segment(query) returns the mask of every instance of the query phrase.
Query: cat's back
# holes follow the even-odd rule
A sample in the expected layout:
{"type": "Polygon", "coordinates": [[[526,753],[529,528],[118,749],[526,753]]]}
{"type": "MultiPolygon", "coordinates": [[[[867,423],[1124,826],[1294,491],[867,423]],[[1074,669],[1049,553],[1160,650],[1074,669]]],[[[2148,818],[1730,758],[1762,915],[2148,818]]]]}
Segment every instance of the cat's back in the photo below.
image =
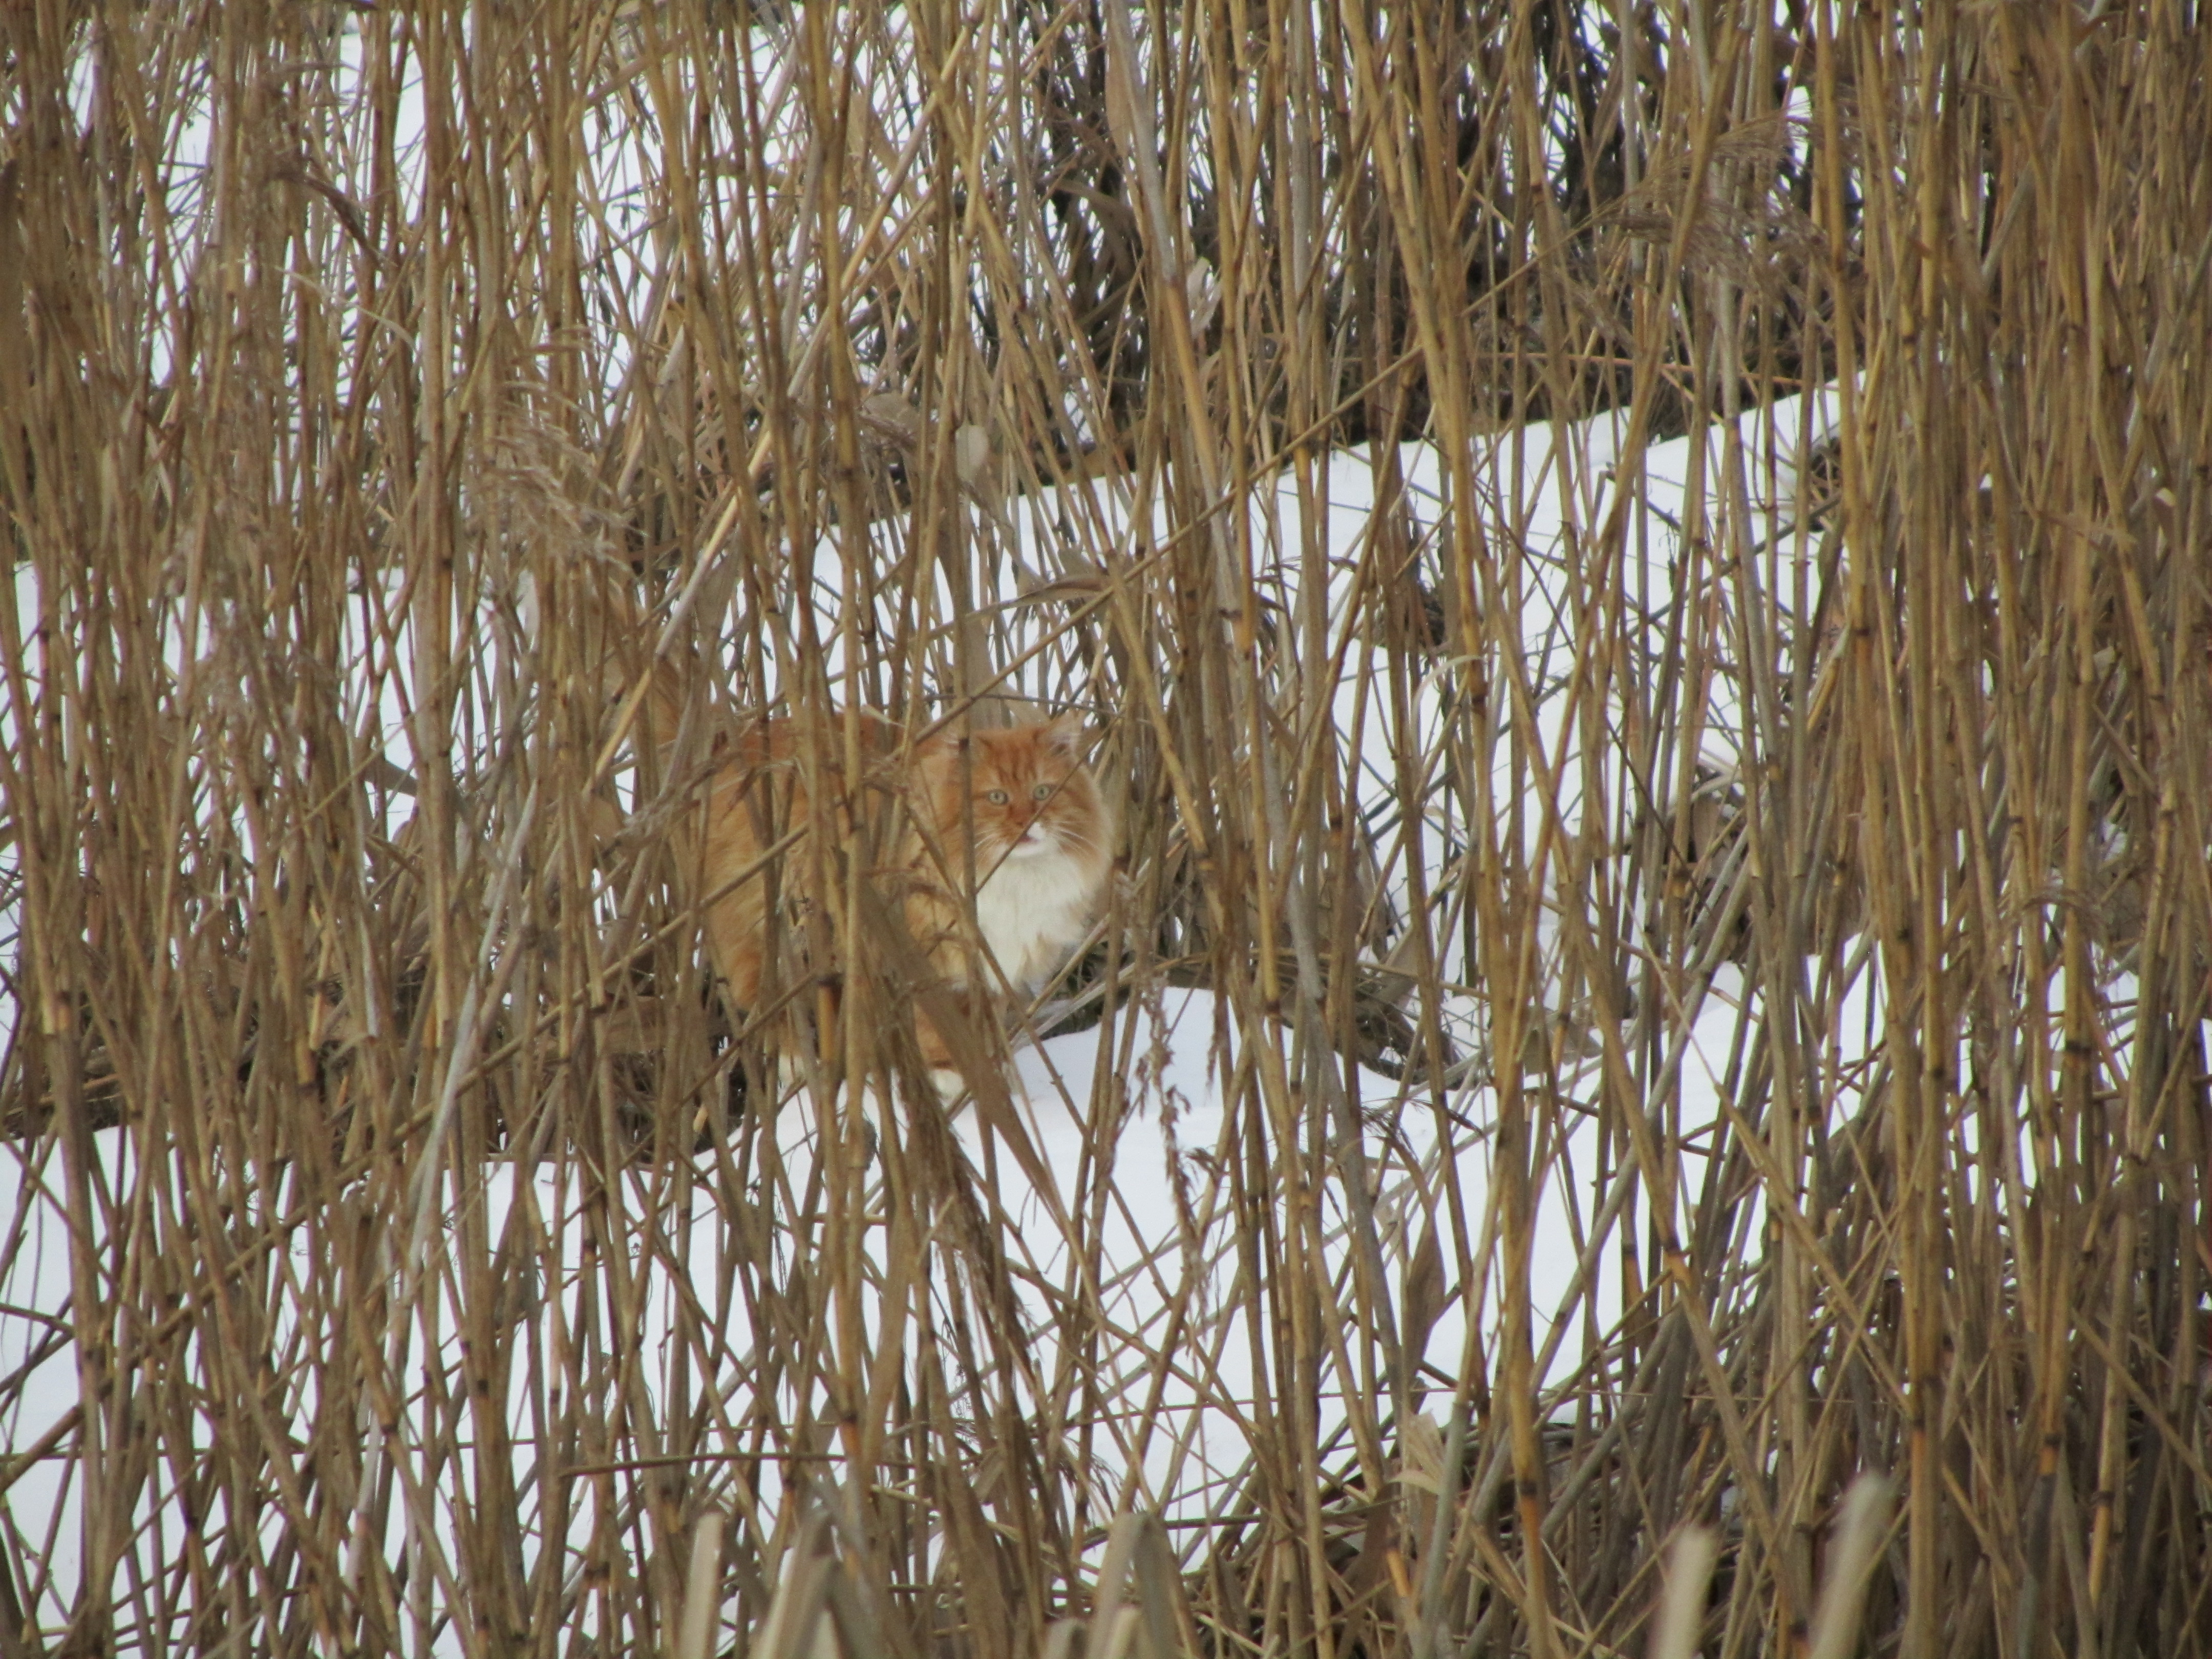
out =
{"type": "MultiPolygon", "coordinates": [[[[799,720],[786,713],[760,709],[737,715],[730,744],[730,769],[747,777],[772,769],[798,770],[808,735],[799,720]]],[[[871,710],[859,712],[863,765],[884,761],[898,755],[904,732],[899,724],[871,710]]],[[[847,754],[844,711],[832,709],[821,719],[814,740],[820,744],[816,752],[821,769],[834,773],[842,772],[847,754]]]]}
{"type": "Polygon", "coordinates": [[[902,731],[896,723],[866,710],[860,713],[862,777],[880,788],[848,787],[848,731],[843,711],[832,709],[813,724],[772,709],[732,715],[716,742],[714,775],[707,790],[694,853],[697,889],[706,894],[705,928],[711,953],[736,1005],[753,1006],[762,983],[771,910],[803,903],[790,884],[806,866],[805,860],[778,872],[778,860],[804,846],[818,816],[811,808],[816,793],[825,797],[840,841],[848,837],[883,785],[896,789],[902,731]]]}

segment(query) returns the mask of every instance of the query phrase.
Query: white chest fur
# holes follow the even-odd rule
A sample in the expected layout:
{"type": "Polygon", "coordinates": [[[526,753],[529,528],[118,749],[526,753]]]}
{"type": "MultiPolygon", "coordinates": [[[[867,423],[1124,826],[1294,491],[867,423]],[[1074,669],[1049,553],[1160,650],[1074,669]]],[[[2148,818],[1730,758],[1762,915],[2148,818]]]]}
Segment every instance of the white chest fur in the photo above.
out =
{"type": "Polygon", "coordinates": [[[1061,851],[1007,859],[983,882],[977,895],[976,917],[984,940],[1005,978],[1016,988],[1030,987],[1059,965],[1088,927],[1093,915],[1097,876],[1087,865],[1061,851]]]}

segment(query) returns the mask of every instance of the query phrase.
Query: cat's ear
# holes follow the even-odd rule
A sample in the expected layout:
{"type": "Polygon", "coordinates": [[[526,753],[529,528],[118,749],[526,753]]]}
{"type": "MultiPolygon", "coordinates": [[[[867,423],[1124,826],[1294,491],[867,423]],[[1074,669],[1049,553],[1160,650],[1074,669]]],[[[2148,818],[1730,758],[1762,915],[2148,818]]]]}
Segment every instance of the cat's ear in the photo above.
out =
{"type": "Polygon", "coordinates": [[[1072,710],[1057,716],[1042,727],[1043,739],[1049,749],[1073,760],[1079,760],[1086,730],[1085,720],[1080,711],[1072,710]]]}

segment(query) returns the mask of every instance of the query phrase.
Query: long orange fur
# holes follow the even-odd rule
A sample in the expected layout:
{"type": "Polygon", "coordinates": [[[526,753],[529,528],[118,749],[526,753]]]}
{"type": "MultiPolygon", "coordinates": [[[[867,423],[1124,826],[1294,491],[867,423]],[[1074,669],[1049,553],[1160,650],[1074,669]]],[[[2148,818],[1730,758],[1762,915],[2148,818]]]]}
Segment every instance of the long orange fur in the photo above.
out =
{"type": "MultiPolygon", "coordinates": [[[[1112,820],[1080,752],[1082,726],[1077,716],[961,736],[944,729],[908,744],[895,723],[863,714],[865,757],[857,790],[844,777],[842,720],[832,714],[816,775],[830,793],[824,816],[839,843],[831,871],[864,856],[870,880],[958,1008],[998,1018],[1004,988],[1029,989],[1060,966],[1094,921],[1110,866],[1112,820]]],[[[787,1004],[790,975],[771,971],[770,951],[818,986],[842,984],[842,963],[813,960],[806,944],[828,930],[811,927],[802,902],[816,818],[793,720],[759,714],[740,717],[717,741],[715,770],[671,836],[689,902],[699,902],[708,950],[734,1011],[760,1012],[764,995],[787,1004]]],[[[923,1060],[934,1069],[953,1066],[951,1045],[919,1007],[913,1019],[923,1060]]],[[[674,734],[678,704],[665,684],[655,684],[651,722],[660,741],[674,734]]],[[[787,1018],[766,1021],[761,1029],[773,1045],[789,1044],[793,1022],[787,1018]]]]}

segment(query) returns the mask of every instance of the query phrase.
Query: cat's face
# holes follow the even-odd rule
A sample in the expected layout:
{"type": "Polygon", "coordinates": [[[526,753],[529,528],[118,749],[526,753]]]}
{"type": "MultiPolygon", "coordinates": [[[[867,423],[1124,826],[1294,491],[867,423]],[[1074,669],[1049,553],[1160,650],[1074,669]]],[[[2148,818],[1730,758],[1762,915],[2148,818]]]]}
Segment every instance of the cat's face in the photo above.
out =
{"type": "Polygon", "coordinates": [[[1002,864],[1015,866],[1055,858],[1069,859],[1087,867],[1103,866],[1108,831],[1096,784],[1080,761],[1080,719],[1071,714],[1046,724],[975,732],[966,744],[964,767],[961,744],[950,738],[927,759],[933,805],[939,830],[954,845],[964,823],[972,823],[977,873],[985,878],[1002,864]]]}

